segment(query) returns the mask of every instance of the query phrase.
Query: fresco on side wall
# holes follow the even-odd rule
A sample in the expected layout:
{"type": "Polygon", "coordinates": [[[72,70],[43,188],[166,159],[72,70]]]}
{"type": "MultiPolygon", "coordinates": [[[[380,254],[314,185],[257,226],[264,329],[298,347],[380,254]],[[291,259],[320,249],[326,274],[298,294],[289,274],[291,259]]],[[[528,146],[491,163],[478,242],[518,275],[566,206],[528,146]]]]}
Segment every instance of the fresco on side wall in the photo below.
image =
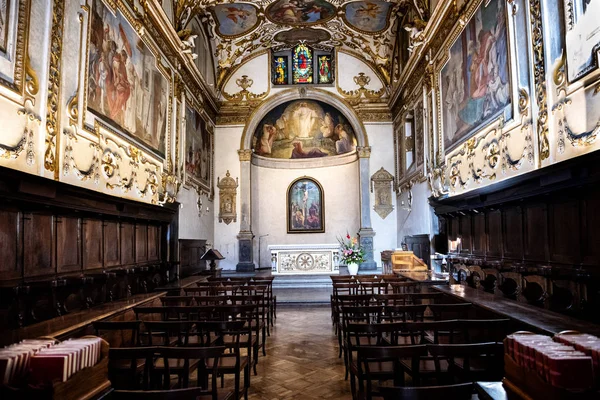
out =
{"type": "Polygon", "coordinates": [[[596,57],[596,53],[600,52],[600,29],[598,29],[597,19],[600,14],[600,0],[573,0],[575,4],[572,11],[575,21],[571,30],[567,30],[566,40],[567,67],[569,80],[572,81],[584,76],[597,67],[595,61],[596,57]]]}
{"type": "Polygon", "coordinates": [[[443,114],[444,146],[447,151],[464,140],[472,133],[485,125],[505,111],[510,114],[511,95],[505,0],[491,0],[487,6],[481,5],[450,49],[450,59],[441,72],[441,99],[443,114]]]}
{"type": "Polygon", "coordinates": [[[283,159],[298,159],[323,157],[341,155],[355,151],[357,143],[355,133],[347,120],[339,110],[323,102],[315,100],[296,100],[281,104],[270,111],[259,123],[253,137],[253,149],[255,154],[265,157],[283,159]]]}
{"type": "Polygon", "coordinates": [[[87,105],[95,114],[116,124],[134,138],[142,142],[164,156],[168,101],[168,81],[157,68],[155,56],[137,34],[124,16],[118,10],[115,16],[104,4],[101,0],[95,0],[91,9],[90,28],[90,38],[88,60],[88,74],[87,105]]]}
{"type": "Polygon", "coordinates": [[[323,198],[324,196],[322,188],[319,183],[312,179],[308,178],[302,178],[293,182],[288,189],[287,198],[288,233],[310,233],[325,232],[325,227],[324,203],[323,198]]]}
{"type": "Polygon", "coordinates": [[[10,0],[0,0],[0,52],[6,52],[7,47],[8,33],[9,18],[8,14],[10,9],[10,0]]]}
{"type": "Polygon", "coordinates": [[[185,170],[189,177],[202,184],[206,187],[210,187],[210,182],[211,160],[212,155],[211,146],[211,137],[206,127],[206,123],[199,113],[195,109],[190,107],[186,107],[186,139],[185,146],[186,155],[185,170]]]}
{"type": "Polygon", "coordinates": [[[370,1],[358,1],[349,3],[344,6],[344,18],[350,26],[364,32],[373,33],[382,32],[388,28],[389,21],[389,17],[392,7],[392,3],[376,0],[372,0],[370,1]]]}
{"type": "Polygon", "coordinates": [[[238,3],[228,3],[224,4],[216,5],[212,10],[214,16],[217,24],[217,33],[222,36],[240,36],[252,30],[258,25],[259,21],[257,15],[257,8],[250,4],[238,3]]]}
{"type": "Polygon", "coordinates": [[[324,0],[278,0],[267,7],[265,14],[272,21],[276,23],[295,26],[307,25],[311,25],[324,22],[336,16],[336,7],[330,3],[324,0]]]}

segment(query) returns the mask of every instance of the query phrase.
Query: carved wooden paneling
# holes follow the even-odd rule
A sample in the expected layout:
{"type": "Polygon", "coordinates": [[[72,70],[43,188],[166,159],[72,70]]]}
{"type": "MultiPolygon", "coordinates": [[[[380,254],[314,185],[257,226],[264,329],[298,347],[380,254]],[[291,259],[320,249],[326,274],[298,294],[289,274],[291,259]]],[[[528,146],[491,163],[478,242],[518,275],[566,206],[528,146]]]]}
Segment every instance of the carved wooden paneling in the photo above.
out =
{"type": "Polygon", "coordinates": [[[579,263],[581,258],[580,223],[579,200],[570,199],[569,200],[557,201],[550,204],[549,208],[550,218],[550,239],[549,244],[551,261],[565,263],[579,263]]]}
{"type": "Polygon", "coordinates": [[[22,270],[21,259],[21,216],[19,212],[10,210],[0,210],[0,261],[0,274],[2,278],[7,280],[21,277],[22,270]]]}
{"type": "Polygon", "coordinates": [[[28,278],[47,275],[51,275],[55,273],[54,258],[54,217],[51,215],[32,213],[26,213],[23,215],[24,245],[23,261],[24,263],[24,278],[28,278]]]}
{"type": "Polygon", "coordinates": [[[459,235],[459,224],[458,219],[454,218],[448,221],[449,227],[449,240],[453,241],[457,239],[459,235]]]}
{"type": "Polygon", "coordinates": [[[80,271],[82,267],[81,240],[81,221],[79,218],[67,217],[56,217],[56,248],[57,256],[56,260],[57,266],[57,272],[60,273],[80,271]]]}
{"type": "Polygon", "coordinates": [[[526,260],[543,262],[548,259],[547,256],[547,237],[548,233],[547,212],[546,204],[535,204],[524,207],[525,230],[524,241],[524,251],[526,260]]]}
{"type": "Polygon", "coordinates": [[[120,228],[121,228],[120,237],[121,247],[121,265],[129,265],[135,263],[135,225],[128,223],[121,223],[120,228]]]}
{"type": "Polygon", "coordinates": [[[479,256],[483,256],[485,253],[486,238],[485,225],[485,214],[479,213],[472,216],[473,223],[473,227],[472,244],[473,242],[472,254],[479,256]]]}
{"type": "Polygon", "coordinates": [[[522,259],[523,255],[523,235],[522,212],[521,207],[511,207],[503,210],[503,232],[504,254],[504,258],[522,259]]]}
{"type": "Polygon", "coordinates": [[[135,249],[136,247],[135,255],[136,263],[146,262],[148,259],[148,227],[146,224],[142,224],[138,223],[135,227],[136,231],[135,240],[135,249]]]}
{"type": "Polygon", "coordinates": [[[471,234],[471,215],[462,215],[459,217],[461,244],[463,251],[470,253],[472,249],[471,234]]]}
{"type": "Polygon", "coordinates": [[[104,224],[103,238],[104,246],[104,267],[111,267],[116,266],[120,264],[120,234],[119,223],[115,221],[105,221],[104,224]]]}
{"type": "Polygon", "coordinates": [[[158,261],[160,257],[160,227],[155,225],[148,225],[148,261],[158,261]]]}
{"type": "Polygon", "coordinates": [[[598,231],[600,227],[600,191],[587,194],[586,198],[581,201],[582,209],[582,214],[581,216],[583,237],[582,238],[582,261],[584,264],[597,266],[600,265],[600,235],[598,231]]]}
{"type": "Polygon", "coordinates": [[[83,229],[84,269],[88,270],[91,269],[99,269],[103,267],[103,246],[102,225],[102,221],[97,219],[84,219],[83,224],[83,229]]]}
{"type": "Polygon", "coordinates": [[[502,216],[501,211],[497,210],[487,212],[487,249],[486,253],[488,257],[502,257],[502,252],[503,248],[502,241],[502,216]]]}

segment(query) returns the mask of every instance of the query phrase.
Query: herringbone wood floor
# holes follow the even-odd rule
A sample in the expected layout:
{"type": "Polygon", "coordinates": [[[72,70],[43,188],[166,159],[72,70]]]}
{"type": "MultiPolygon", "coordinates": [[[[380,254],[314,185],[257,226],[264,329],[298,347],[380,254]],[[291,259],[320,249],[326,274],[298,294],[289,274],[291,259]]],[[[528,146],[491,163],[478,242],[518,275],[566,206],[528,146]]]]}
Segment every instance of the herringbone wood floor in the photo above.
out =
{"type": "Polygon", "coordinates": [[[278,310],[278,317],[267,343],[267,357],[259,357],[258,376],[252,376],[249,399],[279,400],[298,399],[308,400],[317,399],[351,399],[349,383],[344,380],[344,369],[343,360],[338,357],[337,341],[331,323],[329,306],[280,306],[278,310]]]}

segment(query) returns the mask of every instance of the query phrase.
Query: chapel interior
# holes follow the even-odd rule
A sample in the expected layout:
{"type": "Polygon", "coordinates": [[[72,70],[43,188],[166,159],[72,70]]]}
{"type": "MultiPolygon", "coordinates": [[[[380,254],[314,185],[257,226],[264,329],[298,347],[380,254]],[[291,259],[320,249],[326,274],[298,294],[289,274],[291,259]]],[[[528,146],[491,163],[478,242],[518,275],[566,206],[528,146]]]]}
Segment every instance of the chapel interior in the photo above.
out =
{"type": "Polygon", "coordinates": [[[5,399],[167,399],[459,399],[600,399],[600,121],[600,0],[0,0],[0,398],[5,399]]]}

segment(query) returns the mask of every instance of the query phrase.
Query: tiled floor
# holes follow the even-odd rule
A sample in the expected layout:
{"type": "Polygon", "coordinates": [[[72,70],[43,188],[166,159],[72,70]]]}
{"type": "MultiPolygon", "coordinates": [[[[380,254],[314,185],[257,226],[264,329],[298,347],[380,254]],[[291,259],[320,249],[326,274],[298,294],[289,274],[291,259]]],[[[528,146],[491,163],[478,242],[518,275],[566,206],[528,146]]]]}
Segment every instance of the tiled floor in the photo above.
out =
{"type": "Polygon", "coordinates": [[[267,357],[259,357],[258,376],[252,376],[249,399],[279,400],[296,399],[310,400],[315,399],[351,399],[349,382],[344,380],[344,369],[343,360],[337,357],[337,343],[331,323],[329,306],[301,306],[283,305],[278,308],[278,317],[267,343],[267,357]]]}

